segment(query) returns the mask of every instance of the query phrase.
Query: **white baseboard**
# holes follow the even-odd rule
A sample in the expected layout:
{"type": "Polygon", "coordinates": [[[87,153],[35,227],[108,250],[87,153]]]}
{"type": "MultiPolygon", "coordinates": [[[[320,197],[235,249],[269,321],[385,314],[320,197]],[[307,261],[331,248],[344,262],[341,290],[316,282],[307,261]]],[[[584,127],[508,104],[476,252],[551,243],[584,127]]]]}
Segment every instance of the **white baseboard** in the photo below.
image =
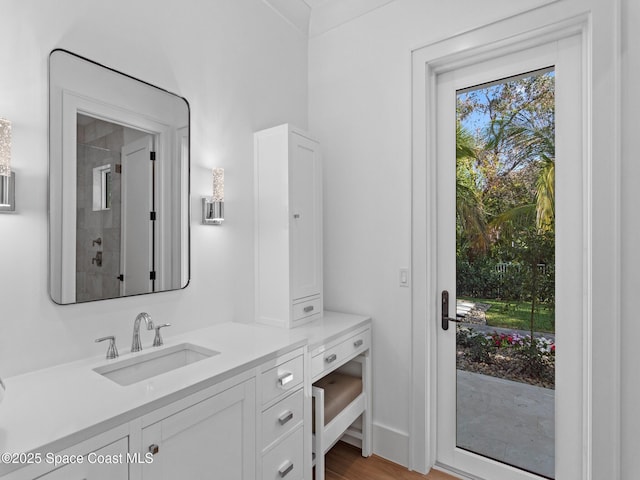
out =
{"type": "Polygon", "coordinates": [[[355,447],[359,449],[362,449],[362,442],[361,435],[354,435],[347,431],[341,438],[340,440],[355,447]]]}
{"type": "Polygon", "coordinates": [[[409,437],[408,433],[396,430],[395,429],[374,423],[373,426],[373,453],[388,460],[406,467],[408,467],[409,461],[409,437]]]}

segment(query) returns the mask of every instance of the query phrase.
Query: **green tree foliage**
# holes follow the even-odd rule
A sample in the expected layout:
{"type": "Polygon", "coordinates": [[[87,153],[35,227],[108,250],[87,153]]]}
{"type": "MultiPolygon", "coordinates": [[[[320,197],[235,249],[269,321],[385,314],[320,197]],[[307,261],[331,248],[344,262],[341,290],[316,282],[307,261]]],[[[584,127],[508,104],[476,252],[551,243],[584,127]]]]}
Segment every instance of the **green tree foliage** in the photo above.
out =
{"type": "Polygon", "coordinates": [[[459,285],[463,290],[488,292],[481,287],[483,283],[491,287],[508,277],[511,282],[519,280],[520,285],[498,285],[496,290],[518,296],[531,302],[532,317],[542,303],[553,306],[553,277],[555,214],[555,135],[554,76],[552,72],[522,77],[463,93],[458,96],[457,155],[457,224],[459,277],[463,277],[463,271],[476,271],[482,279],[467,280],[468,285],[459,285]],[[515,266],[507,274],[496,277],[489,272],[489,265],[498,262],[510,262],[515,266]]]}
{"type": "Polygon", "coordinates": [[[476,160],[475,142],[472,136],[458,124],[456,131],[456,197],[457,237],[458,245],[464,244],[464,248],[468,253],[470,258],[475,258],[479,255],[487,252],[490,241],[487,233],[486,214],[484,210],[481,192],[477,189],[478,175],[474,169],[476,160]]]}
{"type": "MultiPolygon", "coordinates": [[[[555,138],[554,75],[547,73],[542,75],[529,76],[472,91],[458,97],[458,119],[462,125],[473,123],[465,120],[476,119],[475,158],[476,185],[489,221],[497,220],[492,226],[499,231],[505,221],[515,221],[517,214],[528,217],[535,212],[538,228],[551,229],[553,221],[555,138]],[[517,210],[508,215],[502,216],[511,209],[517,210]]],[[[518,221],[528,222],[527,218],[518,221]]]]}

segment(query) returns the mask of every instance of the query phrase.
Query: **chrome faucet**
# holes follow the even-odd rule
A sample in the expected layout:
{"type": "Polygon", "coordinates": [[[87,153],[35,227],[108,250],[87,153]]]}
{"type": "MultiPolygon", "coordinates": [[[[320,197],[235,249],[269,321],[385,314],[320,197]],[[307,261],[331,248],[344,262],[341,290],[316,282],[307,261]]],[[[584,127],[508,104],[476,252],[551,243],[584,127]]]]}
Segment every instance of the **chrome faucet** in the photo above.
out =
{"type": "Polygon", "coordinates": [[[131,352],[137,352],[142,350],[140,339],[140,332],[139,334],[141,320],[145,320],[144,321],[148,330],[154,330],[154,325],[150,315],[146,312],[142,312],[136,316],[134,323],[132,345],[131,352]]]}

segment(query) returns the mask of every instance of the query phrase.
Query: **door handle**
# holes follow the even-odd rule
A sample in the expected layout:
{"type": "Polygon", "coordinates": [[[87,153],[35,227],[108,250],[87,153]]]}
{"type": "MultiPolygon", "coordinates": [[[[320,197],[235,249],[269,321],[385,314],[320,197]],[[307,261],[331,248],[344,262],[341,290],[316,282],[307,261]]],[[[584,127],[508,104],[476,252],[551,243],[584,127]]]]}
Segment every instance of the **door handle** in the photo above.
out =
{"type": "Polygon", "coordinates": [[[455,318],[451,318],[448,316],[449,306],[449,292],[443,289],[441,297],[441,325],[443,330],[448,330],[449,326],[449,321],[456,322],[456,323],[461,322],[455,318]]]}

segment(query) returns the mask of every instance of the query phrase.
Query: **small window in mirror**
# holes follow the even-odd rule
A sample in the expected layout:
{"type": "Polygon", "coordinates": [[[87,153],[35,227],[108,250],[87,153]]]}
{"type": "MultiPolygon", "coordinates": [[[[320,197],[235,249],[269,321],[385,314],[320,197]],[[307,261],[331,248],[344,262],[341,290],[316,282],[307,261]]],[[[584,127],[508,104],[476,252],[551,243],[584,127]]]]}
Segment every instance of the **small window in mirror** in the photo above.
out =
{"type": "Polygon", "coordinates": [[[109,164],[93,168],[93,211],[108,210],[111,208],[111,165],[109,164]]]}

